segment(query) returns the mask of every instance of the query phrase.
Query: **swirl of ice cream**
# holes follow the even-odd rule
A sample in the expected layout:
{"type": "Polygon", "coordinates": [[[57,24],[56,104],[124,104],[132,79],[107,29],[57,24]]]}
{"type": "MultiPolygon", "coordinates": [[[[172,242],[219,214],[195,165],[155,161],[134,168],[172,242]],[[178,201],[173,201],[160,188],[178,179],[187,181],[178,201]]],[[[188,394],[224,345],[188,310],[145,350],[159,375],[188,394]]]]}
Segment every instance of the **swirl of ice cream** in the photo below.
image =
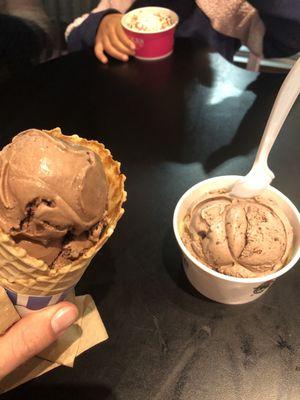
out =
{"type": "Polygon", "coordinates": [[[0,153],[0,226],[2,230],[12,236],[19,246],[25,248],[30,255],[42,259],[50,266],[66,246],[71,257],[79,256],[83,249],[91,246],[90,238],[92,234],[91,230],[103,219],[107,205],[107,185],[105,175],[100,158],[90,149],[56,138],[43,131],[31,129],[17,135],[0,153]],[[70,249],[72,241],[75,245],[70,249]]]}
{"type": "Polygon", "coordinates": [[[221,273],[237,277],[256,277],[269,274],[278,270],[285,264],[291,248],[293,236],[292,228],[286,216],[274,202],[260,197],[249,199],[237,199],[225,194],[212,193],[204,197],[191,208],[185,218],[182,239],[186,247],[195,257],[208,266],[221,273]]]}

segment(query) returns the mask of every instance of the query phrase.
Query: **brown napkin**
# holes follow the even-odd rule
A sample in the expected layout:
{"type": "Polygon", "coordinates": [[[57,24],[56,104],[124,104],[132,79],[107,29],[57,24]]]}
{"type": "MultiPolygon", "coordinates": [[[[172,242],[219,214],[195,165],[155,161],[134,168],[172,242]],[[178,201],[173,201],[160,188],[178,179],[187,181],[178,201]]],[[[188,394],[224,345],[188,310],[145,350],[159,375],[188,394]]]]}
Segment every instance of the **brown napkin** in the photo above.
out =
{"type": "Polygon", "coordinates": [[[12,389],[45,373],[61,365],[72,367],[74,363],[75,358],[90,348],[101,342],[105,341],[108,337],[106,330],[93,300],[90,295],[75,297],[74,302],[78,308],[79,312],[79,317],[76,323],[72,326],[60,337],[58,341],[45,350],[38,356],[30,360],[14,371],[0,382],[0,394],[12,389]]]}
{"type": "Polygon", "coordinates": [[[0,287],[0,304],[1,308],[0,317],[0,335],[4,334],[9,327],[11,326],[20,319],[20,317],[16,310],[14,306],[8,297],[6,292],[4,288],[0,287]]]}

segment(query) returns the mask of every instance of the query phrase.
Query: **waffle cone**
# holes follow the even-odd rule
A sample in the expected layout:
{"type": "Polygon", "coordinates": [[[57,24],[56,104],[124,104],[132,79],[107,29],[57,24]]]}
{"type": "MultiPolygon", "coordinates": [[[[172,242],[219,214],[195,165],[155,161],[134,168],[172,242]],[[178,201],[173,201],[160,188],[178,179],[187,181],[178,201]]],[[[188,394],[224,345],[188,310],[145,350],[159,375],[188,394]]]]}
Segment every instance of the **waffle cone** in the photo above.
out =
{"type": "Polygon", "coordinates": [[[120,171],[120,163],[113,159],[109,150],[105,148],[103,144],[81,138],[78,135],[66,136],[62,134],[60,128],[49,131],[44,131],[56,137],[87,147],[100,156],[103,165],[107,180],[108,188],[107,224],[103,230],[99,241],[92,247],[85,252],[85,254],[78,259],[57,269],[51,268],[43,261],[29,256],[23,248],[18,247],[11,237],[0,230],[0,285],[20,294],[35,296],[53,295],[61,293],[76,285],[82,276],[92,259],[105,243],[112,234],[118,221],[124,213],[122,205],[126,199],[126,193],[124,189],[125,176],[120,171]]]}

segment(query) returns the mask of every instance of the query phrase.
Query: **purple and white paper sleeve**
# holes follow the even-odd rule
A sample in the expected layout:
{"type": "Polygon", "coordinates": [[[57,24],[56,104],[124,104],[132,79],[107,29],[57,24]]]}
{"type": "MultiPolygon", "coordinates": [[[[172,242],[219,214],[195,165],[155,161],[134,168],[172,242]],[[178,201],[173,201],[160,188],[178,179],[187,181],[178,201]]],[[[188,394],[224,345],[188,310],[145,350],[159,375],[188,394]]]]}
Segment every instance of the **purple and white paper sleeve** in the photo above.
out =
{"type": "Polygon", "coordinates": [[[66,290],[62,293],[50,296],[31,296],[22,294],[18,294],[14,292],[9,289],[5,288],[6,292],[12,303],[16,306],[21,306],[26,308],[30,310],[38,310],[43,308],[47,306],[56,304],[65,299],[71,289],[66,290]]]}

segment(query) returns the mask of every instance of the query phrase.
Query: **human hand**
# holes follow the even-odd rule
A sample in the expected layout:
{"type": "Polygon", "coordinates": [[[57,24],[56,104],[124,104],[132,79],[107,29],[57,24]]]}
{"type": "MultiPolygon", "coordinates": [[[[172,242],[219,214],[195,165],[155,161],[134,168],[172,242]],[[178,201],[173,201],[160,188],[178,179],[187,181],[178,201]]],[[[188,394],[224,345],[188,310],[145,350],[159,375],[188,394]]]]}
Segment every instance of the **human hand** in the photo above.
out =
{"type": "Polygon", "coordinates": [[[95,44],[94,48],[95,54],[100,61],[105,64],[108,62],[108,59],[104,53],[105,52],[113,57],[118,59],[122,61],[128,61],[130,55],[134,55],[135,50],[135,46],[133,42],[129,39],[124,30],[121,24],[122,14],[107,14],[102,20],[100,24],[96,35],[95,44]]]}
{"type": "Polygon", "coordinates": [[[46,308],[42,310],[28,315],[20,320],[9,329],[4,335],[0,337],[0,380],[26,361],[38,354],[52,343],[71,325],[76,321],[78,314],[77,308],[73,304],[66,302],[62,302],[46,308]]]}

